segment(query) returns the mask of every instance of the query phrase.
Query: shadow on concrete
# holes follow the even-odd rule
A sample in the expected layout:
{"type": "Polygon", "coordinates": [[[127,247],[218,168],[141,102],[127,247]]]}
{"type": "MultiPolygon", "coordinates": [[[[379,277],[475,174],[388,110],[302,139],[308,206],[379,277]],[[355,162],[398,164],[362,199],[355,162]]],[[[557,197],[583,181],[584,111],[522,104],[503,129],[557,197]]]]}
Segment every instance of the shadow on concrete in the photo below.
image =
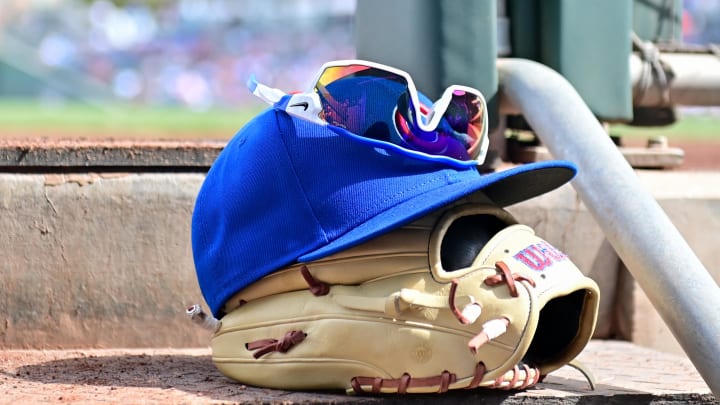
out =
{"type": "Polygon", "coordinates": [[[113,356],[85,355],[18,367],[10,375],[5,371],[6,376],[51,386],[57,384],[77,386],[93,386],[137,388],[134,397],[142,397],[144,391],[176,390],[188,393],[188,400],[193,403],[212,402],[269,403],[373,403],[454,404],[459,403],[508,404],[548,403],[557,404],[620,404],[665,403],[707,403],[708,398],[700,395],[695,398],[685,395],[680,397],[668,396],[660,397],[652,394],[601,384],[592,392],[584,380],[551,376],[537,387],[523,392],[508,392],[491,390],[453,391],[440,395],[368,396],[349,396],[340,391],[326,392],[296,392],[248,387],[225,377],[213,365],[210,356],[182,355],[125,354],[113,356]]]}
{"type": "Polygon", "coordinates": [[[44,384],[59,384],[158,389],[177,389],[213,401],[280,403],[310,402],[315,403],[366,403],[411,402],[415,404],[434,403],[455,403],[469,401],[481,401],[487,404],[519,403],[521,401],[505,401],[513,397],[513,393],[494,391],[479,391],[451,392],[441,396],[431,395],[379,396],[349,396],[340,391],[328,392],[296,392],[248,387],[225,377],[216,369],[209,356],[175,355],[157,355],[141,354],[136,355],[102,356],[86,356],[56,360],[30,365],[22,366],[16,369],[12,377],[44,384]]]}

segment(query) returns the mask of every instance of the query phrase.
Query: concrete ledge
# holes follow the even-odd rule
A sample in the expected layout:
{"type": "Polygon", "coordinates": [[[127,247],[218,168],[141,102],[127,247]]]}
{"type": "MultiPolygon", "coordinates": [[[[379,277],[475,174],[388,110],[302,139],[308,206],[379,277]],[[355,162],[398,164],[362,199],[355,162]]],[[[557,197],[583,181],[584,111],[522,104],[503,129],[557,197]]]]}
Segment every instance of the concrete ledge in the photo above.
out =
{"type": "Polygon", "coordinates": [[[25,348],[109,347],[187,347],[208,344],[202,332],[190,326],[184,314],[185,305],[203,301],[195,277],[190,244],[189,224],[194,200],[203,178],[203,174],[115,174],[110,175],[94,174],[61,175],[22,175],[0,174],[0,242],[4,256],[0,264],[0,280],[4,293],[0,295],[0,304],[5,314],[0,327],[0,347],[25,348]]]}
{"type": "Polygon", "coordinates": [[[189,171],[209,168],[225,145],[223,141],[211,142],[149,141],[79,141],[45,140],[39,141],[17,140],[0,140],[0,171],[24,170],[41,171],[74,168],[91,168],[117,171],[118,169],[131,170],[144,169],[153,171],[170,168],[180,171],[189,171]]]}

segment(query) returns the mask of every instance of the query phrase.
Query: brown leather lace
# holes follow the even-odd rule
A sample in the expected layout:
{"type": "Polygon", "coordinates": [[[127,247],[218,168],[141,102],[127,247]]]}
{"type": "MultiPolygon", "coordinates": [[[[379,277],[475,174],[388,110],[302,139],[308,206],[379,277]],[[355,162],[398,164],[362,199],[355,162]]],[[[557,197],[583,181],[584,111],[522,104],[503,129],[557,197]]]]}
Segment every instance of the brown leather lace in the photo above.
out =
{"type": "Polygon", "coordinates": [[[511,297],[518,297],[517,287],[514,281],[526,281],[535,288],[535,283],[532,279],[516,273],[512,273],[509,267],[502,261],[495,262],[496,269],[502,273],[488,277],[483,282],[488,286],[494,286],[503,283],[507,284],[511,297]]]}
{"type": "Polygon", "coordinates": [[[486,367],[483,362],[478,362],[476,366],[473,378],[469,385],[465,388],[468,389],[473,389],[477,388],[482,381],[483,378],[486,371],[486,367]]]}
{"type": "MultiPolygon", "coordinates": [[[[519,366],[517,364],[512,370],[512,376],[510,381],[506,381],[504,377],[505,373],[501,374],[490,386],[490,388],[511,389],[523,389],[537,384],[541,378],[539,369],[535,368],[531,368],[524,363],[519,366]],[[526,373],[519,387],[516,387],[521,372],[520,367],[526,373]],[[534,371],[534,375],[530,373],[534,371]]],[[[513,273],[507,265],[503,261],[499,261],[494,264],[499,272],[499,274],[487,277],[483,283],[488,286],[495,286],[504,283],[507,285],[509,292],[512,297],[519,297],[516,281],[527,281],[531,286],[535,287],[536,283],[532,279],[516,273],[513,273]]],[[[449,293],[449,307],[451,311],[461,324],[465,324],[472,323],[462,313],[457,307],[455,303],[455,297],[459,282],[453,279],[449,293]]],[[[465,389],[473,389],[479,387],[487,370],[484,362],[478,362],[475,369],[472,381],[468,385],[465,389]]],[[[485,332],[484,330],[477,336],[481,336],[485,332]]],[[[489,340],[486,334],[485,339],[489,340]]],[[[472,350],[474,354],[477,351],[472,350]]],[[[484,342],[477,346],[481,346],[484,342]]],[[[358,390],[353,386],[356,391],[358,390]]]]}
{"type": "Polygon", "coordinates": [[[449,300],[449,307],[454,315],[458,320],[461,323],[465,325],[472,323],[473,321],[465,317],[462,313],[457,307],[455,303],[455,298],[457,287],[459,283],[457,279],[453,279],[451,285],[448,298],[449,300]]]}
{"type": "MultiPolygon", "coordinates": [[[[457,381],[457,375],[446,370],[439,375],[431,377],[417,378],[412,378],[408,373],[404,373],[399,379],[385,379],[378,377],[355,377],[351,379],[351,385],[353,390],[359,394],[367,392],[376,393],[381,393],[383,389],[389,389],[401,394],[407,393],[407,389],[421,387],[431,387],[438,386],[438,393],[448,392],[449,386],[457,381]],[[364,387],[370,386],[369,392],[362,387],[364,387]]],[[[512,370],[512,379],[505,384],[504,373],[497,378],[488,388],[511,389],[524,389],[537,384],[540,378],[540,371],[536,368],[532,368],[525,364],[520,364],[525,373],[525,377],[519,387],[516,387],[520,376],[520,367],[516,365],[512,370]]],[[[483,362],[478,362],[476,366],[472,380],[465,389],[475,389],[479,387],[482,382],[487,369],[483,362]]]]}
{"type": "Polygon", "coordinates": [[[304,279],[307,283],[312,294],[316,296],[328,295],[330,287],[328,284],[318,280],[312,275],[307,267],[303,265],[300,270],[300,272],[304,279]]]}
{"type": "Polygon", "coordinates": [[[362,386],[372,386],[369,392],[376,393],[380,393],[383,388],[390,389],[400,394],[405,394],[409,388],[426,387],[431,387],[438,386],[438,392],[441,393],[447,392],[450,384],[454,383],[457,379],[456,375],[445,370],[439,375],[430,377],[412,378],[409,373],[404,373],[399,379],[385,379],[378,377],[362,377],[360,376],[351,378],[351,385],[354,391],[359,394],[366,392],[362,386]]]}
{"type": "Polygon", "coordinates": [[[304,340],[307,334],[301,331],[289,331],[280,339],[263,339],[247,343],[246,344],[246,349],[252,351],[257,350],[252,356],[257,359],[266,354],[273,352],[285,353],[293,347],[304,340]]]}
{"type": "Polygon", "coordinates": [[[495,388],[507,390],[516,389],[524,389],[528,387],[536,385],[539,381],[540,377],[540,371],[536,368],[531,368],[527,365],[523,363],[522,366],[525,372],[525,377],[520,387],[515,387],[521,372],[517,364],[512,370],[513,375],[511,381],[505,386],[503,386],[504,378],[504,374],[500,375],[491,386],[491,388],[495,388]],[[531,375],[531,371],[534,371],[534,375],[531,375]]]}

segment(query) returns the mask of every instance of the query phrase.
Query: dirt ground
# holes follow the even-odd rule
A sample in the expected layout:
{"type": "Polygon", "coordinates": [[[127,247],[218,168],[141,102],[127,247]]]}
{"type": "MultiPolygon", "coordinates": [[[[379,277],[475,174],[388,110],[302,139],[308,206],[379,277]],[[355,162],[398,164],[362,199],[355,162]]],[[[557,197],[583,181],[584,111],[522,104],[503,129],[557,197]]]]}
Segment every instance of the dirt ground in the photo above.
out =
{"type": "MultiPolygon", "coordinates": [[[[672,148],[678,148],[683,150],[684,154],[683,164],[673,170],[716,170],[720,169],[720,135],[717,140],[670,140],[668,146],[672,148]]],[[[626,142],[629,146],[636,145],[640,145],[643,141],[626,142]]]]}
{"type": "Polygon", "coordinates": [[[720,169],[720,141],[716,142],[710,143],[702,143],[698,142],[692,143],[685,143],[680,146],[685,151],[685,162],[681,167],[681,169],[689,170],[700,169],[720,169]]]}
{"type": "MultiPolygon", "coordinates": [[[[365,403],[387,402],[388,397],[348,396],[343,392],[293,392],[248,387],[222,376],[212,363],[209,348],[197,349],[142,349],[16,350],[0,351],[0,404],[73,403],[146,403],[150,404],[171,403],[205,404],[216,403],[365,403]]],[[[567,367],[555,371],[536,387],[522,392],[509,392],[494,390],[458,390],[442,395],[413,395],[388,398],[416,404],[469,403],[515,404],[572,403],[603,404],[612,398],[612,403],[713,403],[713,398],[707,386],[686,358],[654,351],[625,342],[594,340],[578,357],[595,376],[596,390],[590,390],[588,383],[577,370],[567,367]]]]}

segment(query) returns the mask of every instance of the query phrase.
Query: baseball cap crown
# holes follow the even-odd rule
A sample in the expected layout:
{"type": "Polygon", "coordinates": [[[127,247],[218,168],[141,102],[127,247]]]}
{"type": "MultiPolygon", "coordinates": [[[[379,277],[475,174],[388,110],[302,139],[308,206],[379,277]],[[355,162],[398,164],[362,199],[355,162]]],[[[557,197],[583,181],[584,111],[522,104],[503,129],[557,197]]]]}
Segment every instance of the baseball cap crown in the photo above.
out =
{"type": "Polygon", "coordinates": [[[482,175],[474,167],[458,168],[431,161],[425,161],[359,142],[318,125],[269,108],[244,126],[229,142],[210,169],[197,197],[192,220],[192,249],[200,288],[212,312],[217,316],[224,302],[238,291],[264,276],[295,262],[314,260],[361,243],[400,226],[480,189],[499,206],[506,206],[538,195],[562,185],[574,176],[575,168],[570,162],[552,161],[520,166],[506,171],[482,175]]]}

